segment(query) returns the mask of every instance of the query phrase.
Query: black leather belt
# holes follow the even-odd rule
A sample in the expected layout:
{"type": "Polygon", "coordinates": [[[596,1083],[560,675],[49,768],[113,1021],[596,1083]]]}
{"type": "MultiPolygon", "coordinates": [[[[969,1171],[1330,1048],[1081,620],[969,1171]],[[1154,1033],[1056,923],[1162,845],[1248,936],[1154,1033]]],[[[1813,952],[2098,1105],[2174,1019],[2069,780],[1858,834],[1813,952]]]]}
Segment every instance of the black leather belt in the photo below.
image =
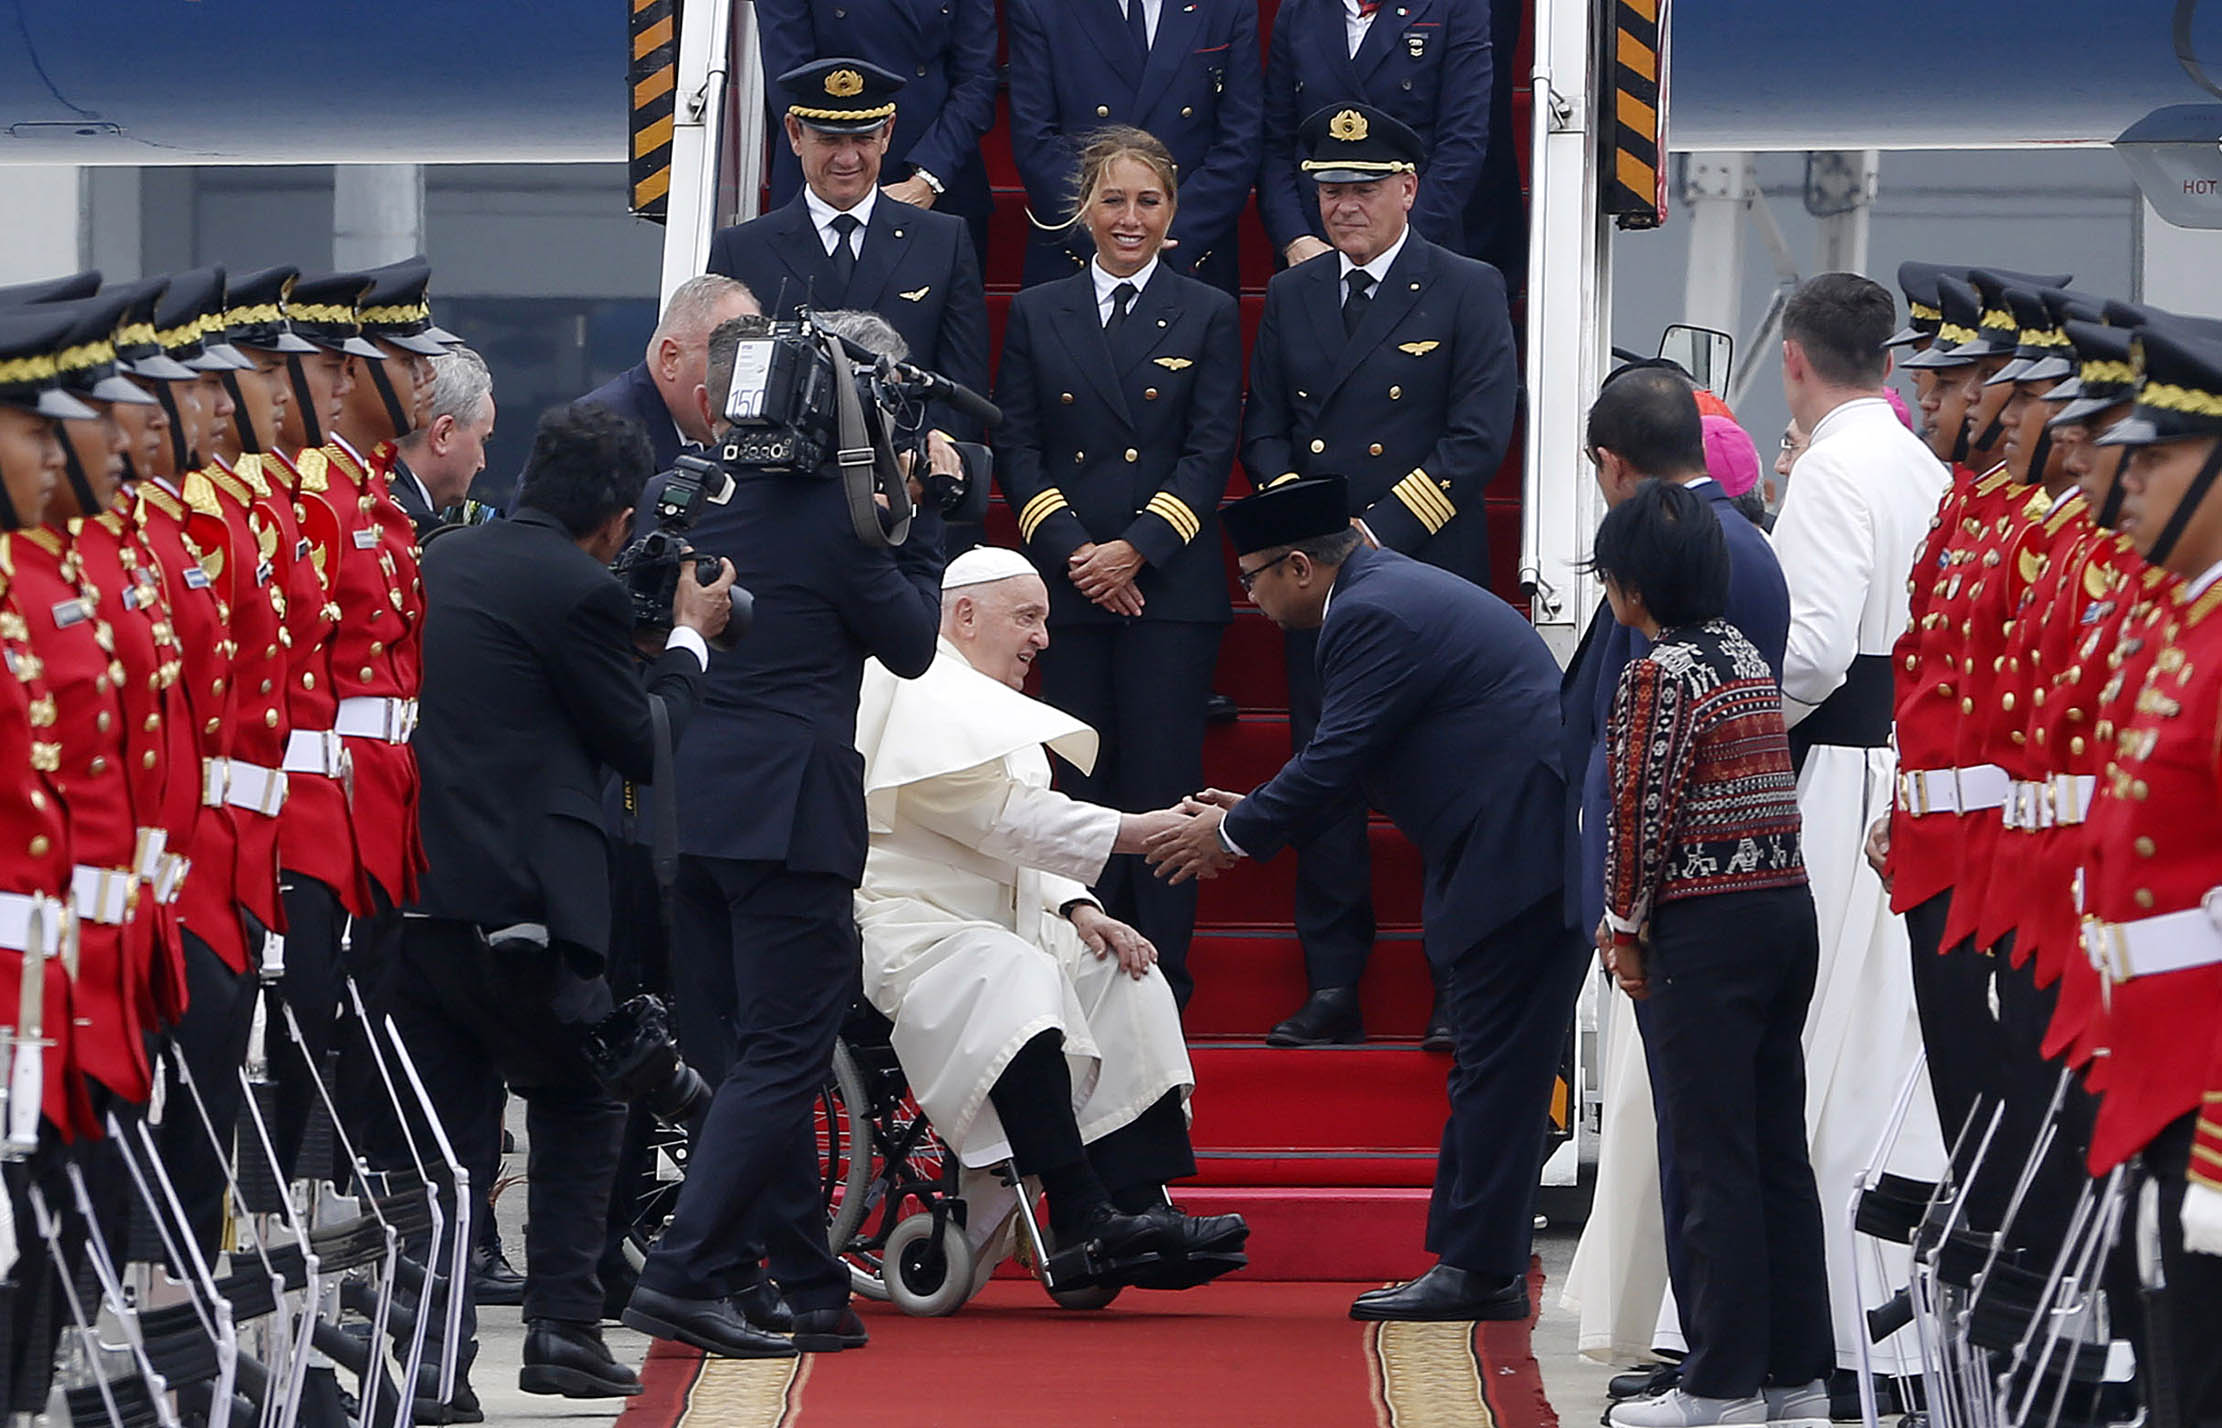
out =
{"type": "Polygon", "coordinates": [[[1808,717],[1788,732],[1794,767],[1801,771],[1809,751],[1816,746],[1865,748],[1888,747],[1891,738],[1893,673],[1889,655],[1863,654],[1855,657],[1841,686],[1808,717]]]}

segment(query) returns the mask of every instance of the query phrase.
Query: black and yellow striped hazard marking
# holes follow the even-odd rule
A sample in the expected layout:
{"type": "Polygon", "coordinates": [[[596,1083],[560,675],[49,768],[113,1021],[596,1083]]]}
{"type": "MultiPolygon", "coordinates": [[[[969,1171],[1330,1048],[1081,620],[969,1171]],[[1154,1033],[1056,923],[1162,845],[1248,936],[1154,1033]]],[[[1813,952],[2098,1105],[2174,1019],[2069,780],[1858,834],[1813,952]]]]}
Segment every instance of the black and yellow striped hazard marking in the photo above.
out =
{"type": "Polygon", "coordinates": [[[629,152],[630,208],[640,216],[661,221],[665,215],[670,182],[677,53],[678,0],[631,0],[629,82],[630,93],[629,152]]]}
{"type": "Polygon", "coordinates": [[[1614,0],[1614,30],[1606,41],[1611,48],[1614,113],[1604,160],[1603,204],[1624,230],[1657,227],[1665,218],[1663,175],[1665,134],[1662,98],[1664,35],[1668,0],[1614,0]]]}

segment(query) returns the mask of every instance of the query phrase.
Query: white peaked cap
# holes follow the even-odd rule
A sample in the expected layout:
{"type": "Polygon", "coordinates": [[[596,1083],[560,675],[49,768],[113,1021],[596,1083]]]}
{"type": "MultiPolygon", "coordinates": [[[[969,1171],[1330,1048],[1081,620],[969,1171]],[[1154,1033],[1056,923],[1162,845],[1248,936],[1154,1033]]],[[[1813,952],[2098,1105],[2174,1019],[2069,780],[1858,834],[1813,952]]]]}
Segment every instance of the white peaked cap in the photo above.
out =
{"type": "Polygon", "coordinates": [[[1003,548],[980,546],[966,552],[947,564],[941,584],[944,591],[995,582],[1015,577],[1036,575],[1035,566],[1021,553],[1003,548]]]}

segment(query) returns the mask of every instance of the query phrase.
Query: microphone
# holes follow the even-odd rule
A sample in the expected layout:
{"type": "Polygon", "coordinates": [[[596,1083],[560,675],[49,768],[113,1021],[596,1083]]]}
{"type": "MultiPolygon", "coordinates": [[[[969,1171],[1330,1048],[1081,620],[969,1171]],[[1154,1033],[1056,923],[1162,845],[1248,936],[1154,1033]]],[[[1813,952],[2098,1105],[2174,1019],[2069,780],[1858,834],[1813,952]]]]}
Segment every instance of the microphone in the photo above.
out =
{"type": "Polygon", "coordinates": [[[1001,409],[988,399],[946,376],[902,362],[896,362],[844,336],[834,334],[851,360],[892,372],[907,384],[918,388],[927,399],[941,401],[987,426],[996,426],[1002,419],[1001,409]]]}

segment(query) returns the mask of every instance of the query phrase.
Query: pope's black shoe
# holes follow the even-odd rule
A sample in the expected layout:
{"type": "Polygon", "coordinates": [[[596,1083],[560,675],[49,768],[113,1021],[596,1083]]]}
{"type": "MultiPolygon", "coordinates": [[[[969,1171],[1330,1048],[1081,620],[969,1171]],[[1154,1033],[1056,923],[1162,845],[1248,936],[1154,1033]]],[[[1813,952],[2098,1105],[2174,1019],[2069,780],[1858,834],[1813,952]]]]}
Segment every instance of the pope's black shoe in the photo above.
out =
{"type": "Polygon", "coordinates": [[[1371,1291],[1358,1297],[1351,1307],[1350,1317],[1357,1320],[1406,1321],[1481,1321],[1526,1320],[1531,1310],[1523,1276],[1497,1277],[1483,1276],[1440,1263],[1418,1278],[1402,1285],[1371,1291]]]}
{"type": "Polygon", "coordinates": [[[1665,1362],[1645,1366],[1613,1376],[1607,1383],[1607,1397],[1614,1402],[1656,1395],[1678,1386],[1683,1366],[1678,1359],[1665,1362]]]}
{"type": "Polygon", "coordinates": [[[764,1278],[730,1296],[732,1304],[752,1326],[769,1333],[789,1334],[794,1332],[795,1314],[771,1279],[764,1278]]]}
{"type": "Polygon", "coordinates": [[[516,1306],[522,1304],[526,1281],[524,1276],[509,1264],[499,1242],[481,1245],[473,1251],[470,1264],[471,1288],[474,1301],[479,1306],[516,1306]]]}
{"type": "Polygon", "coordinates": [[[633,1397],[643,1392],[643,1385],[631,1369],[616,1361],[603,1341],[599,1325],[538,1318],[529,1322],[518,1386],[527,1393],[578,1398],[633,1397]]]}
{"type": "Polygon", "coordinates": [[[1421,1044],[1422,1051],[1434,1053],[1452,1053],[1455,1048],[1455,1039],[1449,1018],[1438,995],[1434,1003],[1421,1044]]]}
{"type": "Polygon", "coordinates": [[[624,1325],[653,1337],[678,1341],[719,1356],[738,1358],[773,1358],[794,1356],[798,1349],[791,1340],[752,1327],[727,1298],[694,1299],[665,1294],[644,1285],[638,1285],[622,1315],[624,1325]]]}
{"type": "Polygon", "coordinates": [[[793,1311],[793,1346],[803,1352],[819,1353],[861,1348],[869,1343],[869,1335],[863,1322],[850,1306],[793,1311]]]}
{"type": "Polygon", "coordinates": [[[1365,1039],[1358,991],[1354,986],[1315,990],[1297,1012],[1274,1027],[1266,1037],[1266,1046],[1282,1048],[1362,1043],[1365,1039]]]}
{"type": "Polygon", "coordinates": [[[1158,1226],[1160,1247],[1158,1263],[1133,1270],[1130,1282],[1139,1289],[1180,1290],[1195,1287],[1249,1264],[1244,1249],[1250,1229],[1240,1214],[1190,1217],[1171,1204],[1161,1203],[1135,1215],[1158,1226]]]}

